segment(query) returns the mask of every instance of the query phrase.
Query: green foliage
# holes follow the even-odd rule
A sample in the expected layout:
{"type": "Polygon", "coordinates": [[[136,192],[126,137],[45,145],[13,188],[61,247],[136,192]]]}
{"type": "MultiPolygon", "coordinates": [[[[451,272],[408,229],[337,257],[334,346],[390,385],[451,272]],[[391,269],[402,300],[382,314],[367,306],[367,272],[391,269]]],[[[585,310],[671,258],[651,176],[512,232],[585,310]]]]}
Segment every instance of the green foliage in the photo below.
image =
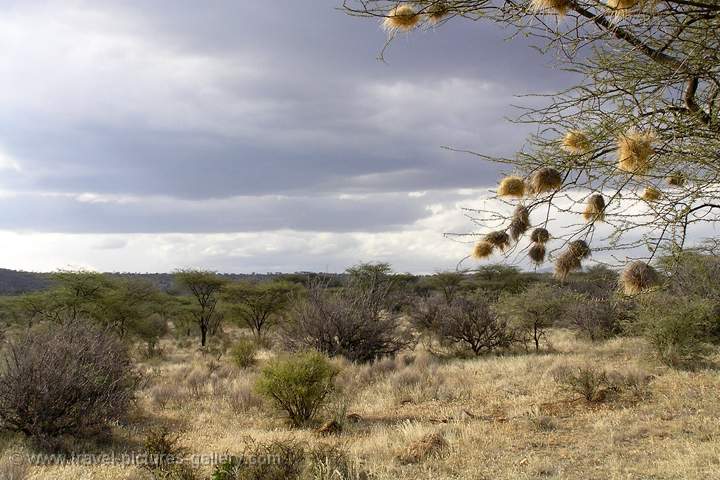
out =
{"type": "Polygon", "coordinates": [[[257,391],[274,403],[277,408],[286,412],[292,424],[297,427],[305,425],[314,418],[318,411],[325,403],[335,390],[334,379],[339,371],[321,353],[310,351],[271,361],[262,371],[256,386],[257,391]]]}
{"type": "Polygon", "coordinates": [[[221,277],[214,272],[202,270],[189,269],[175,271],[175,281],[178,287],[190,293],[195,300],[195,304],[191,312],[200,330],[201,342],[201,346],[205,346],[207,342],[207,335],[217,328],[222,317],[219,314],[217,307],[219,297],[223,288],[227,282],[221,277]]]}
{"type": "Polygon", "coordinates": [[[545,336],[546,330],[554,325],[563,312],[563,310],[570,300],[567,294],[559,288],[544,283],[535,283],[519,294],[504,293],[500,297],[497,307],[498,312],[503,316],[508,319],[511,325],[518,333],[521,340],[534,343],[535,350],[539,352],[541,339],[545,336]]]}
{"type": "Polygon", "coordinates": [[[233,347],[230,353],[232,360],[239,368],[244,369],[251,367],[256,364],[256,355],[258,348],[257,343],[248,338],[241,338],[233,347]]]}
{"type": "Polygon", "coordinates": [[[641,302],[637,314],[639,330],[648,340],[661,360],[670,366],[690,368],[695,366],[704,359],[708,351],[708,342],[717,341],[714,332],[718,331],[718,316],[714,303],[705,299],[694,297],[677,297],[666,294],[647,295],[641,302]]]}
{"type": "Polygon", "coordinates": [[[150,357],[154,356],[157,352],[156,347],[161,337],[165,335],[168,331],[168,326],[166,320],[159,314],[153,314],[148,317],[137,319],[133,324],[133,332],[146,343],[147,349],[147,355],[150,357]]]}
{"type": "Polygon", "coordinates": [[[233,320],[242,325],[250,328],[256,338],[260,338],[264,336],[273,321],[288,305],[292,297],[293,293],[297,291],[298,286],[287,282],[274,281],[255,284],[244,282],[228,284],[224,291],[223,300],[231,305],[230,312],[233,320]]]}

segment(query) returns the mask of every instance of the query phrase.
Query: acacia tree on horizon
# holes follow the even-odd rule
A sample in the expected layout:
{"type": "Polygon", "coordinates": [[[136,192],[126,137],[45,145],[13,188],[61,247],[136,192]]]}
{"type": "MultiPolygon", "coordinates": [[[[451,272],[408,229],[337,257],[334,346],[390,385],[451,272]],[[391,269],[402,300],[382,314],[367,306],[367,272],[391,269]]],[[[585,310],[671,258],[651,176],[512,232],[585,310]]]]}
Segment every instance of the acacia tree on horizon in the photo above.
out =
{"type": "Polygon", "coordinates": [[[485,258],[501,249],[506,255],[517,250],[518,241],[534,228],[528,253],[533,261],[540,264],[549,256],[556,261],[556,275],[563,280],[570,271],[577,270],[592,249],[622,252],[645,246],[648,254],[618,261],[629,264],[623,279],[628,293],[645,289],[658,280],[649,263],[660,250],[679,251],[685,247],[689,229],[697,224],[718,222],[720,211],[720,8],[719,0],[451,0],[391,1],[386,0],[343,0],[344,10],[351,15],[378,18],[389,33],[388,45],[397,34],[419,29],[446,27],[456,20],[466,19],[493,22],[535,39],[541,53],[556,52],[558,65],[581,78],[574,86],[547,98],[547,104],[540,108],[526,108],[516,122],[536,125],[536,132],[513,158],[491,157],[471,150],[449,149],[469,153],[510,167],[493,200],[513,206],[512,214],[496,204],[486,209],[465,209],[480,232],[445,235],[461,241],[481,237],[474,251],[476,258],[485,258]],[[553,231],[551,217],[559,212],[578,216],[575,224],[553,231]],[[596,234],[598,224],[609,223],[609,234],[596,234]]]}
{"type": "Polygon", "coordinates": [[[181,269],[174,272],[175,280],[178,286],[190,292],[198,305],[191,312],[200,330],[201,342],[202,347],[206,346],[208,332],[211,331],[212,327],[218,320],[218,313],[216,309],[221,291],[227,282],[215,272],[203,270],[191,269],[181,269]]]}

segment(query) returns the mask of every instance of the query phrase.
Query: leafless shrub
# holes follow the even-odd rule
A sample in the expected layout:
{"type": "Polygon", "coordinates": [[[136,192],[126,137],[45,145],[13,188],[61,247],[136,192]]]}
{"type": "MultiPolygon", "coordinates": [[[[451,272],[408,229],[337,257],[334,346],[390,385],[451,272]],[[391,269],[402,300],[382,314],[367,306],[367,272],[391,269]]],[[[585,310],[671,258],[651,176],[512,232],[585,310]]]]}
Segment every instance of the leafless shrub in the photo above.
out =
{"type": "Polygon", "coordinates": [[[243,413],[251,410],[260,408],[263,402],[261,398],[255,394],[252,383],[248,381],[241,381],[232,384],[225,393],[225,398],[228,404],[234,413],[243,413]]]}
{"type": "Polygon", "coordinates": [[[435,330],[442,341],[455,344],[460,343],[466,346],[476,355],[508,347],[513,342],[513,336],[506,321],[499,317],[488,300],[480,295],[470,297],[458,297],[450,305],[443,309],[436,322],[435,330]]]}
{"type": "Polygon", "coordinates": [[[57,446],[56,441],[64,436],[87,437],[105,430],[109,422],[122,418],[126,413],[140,381],[125,346],[113,335],[86,322],[74,321],[61,326],[44,325],[26,332],[19,340],[9,342],[5,353],[4,370],[0,376],[0,419],[5,429],[23,433],[47,447],[57,446]]]}
{"type": "Polygon", "coordinates": [[[284,325],[282,334],[288,347],[295,350],[314,349],[332,356],[343,356],[354,362],[367,362],[386,356],[392,356],[413,343],[412,334],[402,325],[400,315],[392,311],[393,307],[389,303],[390,291],[384,288],[355,288],[332,292],[321,283],[316,282],[309,287],[306,298],[298,298],[293,302],[288,320],[284,325]]]}

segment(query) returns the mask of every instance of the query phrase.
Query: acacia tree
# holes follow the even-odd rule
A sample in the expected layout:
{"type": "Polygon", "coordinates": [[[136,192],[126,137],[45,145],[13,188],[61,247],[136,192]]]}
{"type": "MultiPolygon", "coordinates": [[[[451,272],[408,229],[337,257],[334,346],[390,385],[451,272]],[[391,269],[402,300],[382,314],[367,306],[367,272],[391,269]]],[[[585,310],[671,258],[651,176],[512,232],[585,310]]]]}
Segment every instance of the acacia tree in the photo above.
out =
{"type": "Polygon", "coordinates": [[[189,291],[196,301],[196,305],[192,312],[194,318],[200,330],[201,338],[201,346],[205,347],[208,333],[214,325],[218,321],[219,315],[216,309],[221,291],[226,282],[223,278],[219,276],[214,272],[202,270],[191,269],[177,270],[175,276],[175,280],[180,287],[189,291]]]}
{"type": "MultiPolygon", "coordinates": [[[[484,231],[499,227],[517,241],[532,225],[547,229],[555,212],[563,212],[585,216],[569,228],[550,232],[555,240],[551,254],[577,240],[592,244],[595,249],[624,251],[645,245],[649,253],[641,255],[648,261],[663,247],[684,248],[690,227],[703,222],[716,222],[720,213],[720,61],[720,2],[714,0],[481,0],[343,0],[346,11],[354,15],[380,18],[392,38],[399,32],[443,26],[457,19],[490,21],[536,39],[540,53],[555,52],[561,68],[569,70],[578,84],[548,98],[546,106],[527,109],[517,121],[536,125],[536,133],[514,158],[494,158],[473,152],[483,158],[508,165],[516,177],[498,189],[498,198],[504,194],[516,197],[521,208],[513,215],[505,214],[500,207],[467,211],[484,231]],[[599,222],[608,222],[611,232],[595,235],[599,222]]],[[[562,278],[565,269],[579,269],[581,257],[569,255],[558,267],[562,278]]],[[[545,243],[536,245],[533,261],[545,260],[545,243]]],[[[484,244],[475,251],[480,258],[489,255],[495,245],[484,244]]],[[[503,249],[509,245],[503,238],[495,235],[503,249]]]]}
{"type": "Polygon", "coordinates": [[[231,312],[234,317],[250,329],[255,337],[261,339],[270,326],[271,321],[287,307],[290,301],[292,293],[296,290],[296,286],[286,282],[268,282],[257,284],[242,282],[227,285],[222,299],[231,305],[231,312]]]}

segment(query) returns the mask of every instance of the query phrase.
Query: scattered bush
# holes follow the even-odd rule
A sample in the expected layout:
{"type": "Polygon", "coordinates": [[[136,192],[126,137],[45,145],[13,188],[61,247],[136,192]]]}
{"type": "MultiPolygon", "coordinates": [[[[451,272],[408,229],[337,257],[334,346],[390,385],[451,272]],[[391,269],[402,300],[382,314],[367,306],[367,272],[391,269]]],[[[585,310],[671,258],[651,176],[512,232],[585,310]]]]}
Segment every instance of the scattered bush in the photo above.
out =
{"type": "Polygon", "coordinates": [[[643,299],[638,311],[638,320],[641,331],[648,340],[661,360],[668,365],[676,367],[694,367],[705,358],[708,353],[708,342],[714,340],[711,332],[717,328],[718,318],[713,303],[697,297],[678,297],[667,295],[653,295],[643,299]]]}
{"type": "Polygon", "coordinates": [[[610,385],[606,373],[591,366],[585,366],[575,367],[563,366],[555,370],[552,375],[555,381],[563,388],[571,392],[579,394],[588,402],[596,402],[604,400],[605,396],[610,385]]]}
{"type": "Polygon", "coordinates": [[[149,431],[143,443],[144,450],[147,460],[143,467],[151,473],[155,479],[174,480],[194,480],[198,478],[198,473],[193,466],[185,462],[186,449],[180,446],[181,435],[173,433],[166,427],[160,427],[149,431]]]}
{"type": "Polygon", "coordinates": [[[354,362],[369,362],[385,356],[392,356],[414,343],[413,334],[403,327],[402,317],[399,313],[400,301],[395,293],[393,276],[388,274],[382,265],[377,266],[369,265],[350,269],[348,284],[338,291],[330,290],[325,283],[314,281],[303,298],[298,297],[293,301],[287,320],[283,326],[283,337],[288,347],[295,350],[312,349],[320,351],[330,356],[343,356],[354,362]]]}
{"type": "Polygon", "coordinates": [[[592,341],[596,341],[609,338],[619,332],[618,314],[617,310],[621,305],[610,299],[596,298],[592,298],[582,295],[578,295],[573,302],[569,302],[564,311],[565,324],[569,327],[575,330],[592,341]]]}
{"type": "Polygon", "coordinates": [[[335,389],[334,379],[338,372],[336,368],[321,354],[317,352],[306,352],[293,355],[287,358],[274,360],[263,369],[256,385],[257,391],[274,403],[276,407],[286,412],[293,425],[297,427],[304,425],[314,418],[319,409],[323,406],[335,389]]]}
{"type": "Polygon", "coordinates": [[[243,452],[240,456],[234,456],[217,465],[211,477],[212,480],[294,480],[300,478],[305,465],[305,452],[301,445],[293,441],[274,441],[263,445],[250,439],[243,452]]]}
{"type": "Polygon", "coordinates": [[[6,429],[22,433],[48,447],[63,436],[88,437],[105,430],[109,423],[124,417],[139,383],[139,379],[125,346],[113,335],[86,322],[74,321],[64,325],[39,326],[28,331],[18,340],[9,342],[0,379],[0,419],[6,429]]]}
{"type": "Polygon", "coordinates": [[[242,382],[233,384],[225,393],[225,398],[233,412],[238,413],[243,413],[255,408],[259,408],[262,404],[262,399],[255,394],[252,387],[249,383],[242,382]]]}
{"type": "Polygon", "coordinates": [[[239,368],[244,369],[252,367],[256,362],[256,354],[258,349],[257,344],[252,340],[247,338],[243,338],[235,344],[230,353],[233,361],[239,368]]]}
{"type": "Polygon", "coordinates": [[[443,309],[438,317],[435,328],[442,341],[452,343],[461,343],[470,348],[474,354],[478,355],[500,349],[509,347],[513,340],[513,335],[508,326],[507,322],[498,317],[489,301],[481,295],[470,297],[455,298],[447,307],[443,309]]]}

